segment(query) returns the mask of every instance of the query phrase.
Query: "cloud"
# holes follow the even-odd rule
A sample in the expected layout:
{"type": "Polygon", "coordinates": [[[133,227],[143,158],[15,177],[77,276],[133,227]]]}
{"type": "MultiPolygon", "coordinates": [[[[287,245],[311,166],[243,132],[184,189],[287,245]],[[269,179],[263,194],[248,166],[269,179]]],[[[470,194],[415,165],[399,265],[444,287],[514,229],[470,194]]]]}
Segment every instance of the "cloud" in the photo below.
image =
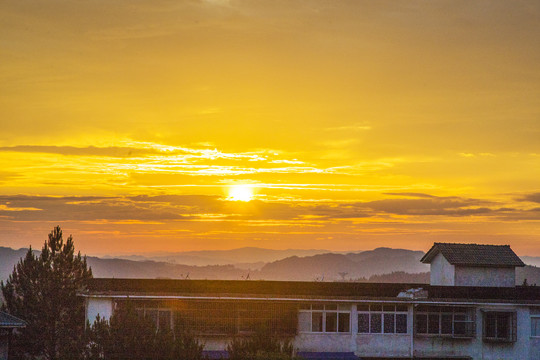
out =
{"type": "Polygon", "coordinates": [[[540,203],[540,192],[534,192],[536,193],[531,193],[524,196],[518,199],[520,201],[532,202],[536,203],[540,203]]]}
{"type": "Polygon", "coordinates": [[[213,195],[150,195],[101,197],[95,196],[67,196],[63,197],[14,195],[15,196],[0,196],[0,216],[17,221],[94,221],[99,220],[122,221],[194,221],[210,219],[218,219],[234,221],[269,221],[328,222],[370,217],[375,218],[387,214],[411,216],[438,216],[461,217],[480,215],[502,215],[517,220],[522,212],[509,207],[491,207],[495,203],[483,200],[457,197],[441,197],[420,193],[403,192],[390,194],[414,198],[397,199],[393,198],[367,202],[303,201],[271,201],[253,200],[249,202],[239,202],[213,195]]]}
{"type": "Polygon", "coordinates": [[[38,153],[58,154],[63,155],[88,156],[126,157],[134,156],[153,155],[161,153],[154,149],[147,149],[131,147],[100,147],[90,146],[86,147],[64,146],[49,146],[27,145],[19,145],[17,146],[8,146],[0,147],[0,151],[7,152],[38,153]]]}
{"type": "Polygon", "coordinates": [[[0,209],[0,216],[5,216],[11,220],[22,221],[88,221],[105,219],[110,220],[153,220],[151,221],[181,219],[182,215],[165,207],[147,206],[140,206],[136,203],[121,197],[74,197],[30,196],[20,195],[16,196],[0,196],[0,204],[4,205],[6,209],[0,209]],[[13,211],[11,210],[32,207],[39,209],[13,211]]]}
{"type": "Polygon", "coordinates": [[[316,221],[338,219],[347,219],[371,216],[366,210],[362,210],[350,204],[324,204],[309,202],[294,203],[290,202],[270,202],[255,200],[246,203],[242,202],[232,201],[215,196],[205,195],[161,195],[119,196],[115,197],[69,196],[63,197],[14,195],[16,196],[0,196],[0,216],[16,221],[95,221],[99,220],[122,221],[175,221],[198,220],[212,218],[228,219],[233,221],[258,220],[296,220],[301,221],[312,220],[316,221]]]}
{"type": "Polygon", "coordinates": [[[399,215],[436,215],[459,216],[467,216],[491,213],[493,210],[484,206],[492,203],[484,200],[456,197],[437,197],[432,195],[419,193],[393,193],[390,195],[398,195],[412,197],[416,197],[413,199],[388,199],[378,200],[360,204],[363,207],[367,207],[374,210],[399,215]]]}
{"type": "Polygon", "coordinates": [[[436,198],[436,196],[428,194],[423,193],[403,192],[394,192],[392,193],[383,193],[384,195],[397,196],[411,197],[420,198],[436,198]]]}

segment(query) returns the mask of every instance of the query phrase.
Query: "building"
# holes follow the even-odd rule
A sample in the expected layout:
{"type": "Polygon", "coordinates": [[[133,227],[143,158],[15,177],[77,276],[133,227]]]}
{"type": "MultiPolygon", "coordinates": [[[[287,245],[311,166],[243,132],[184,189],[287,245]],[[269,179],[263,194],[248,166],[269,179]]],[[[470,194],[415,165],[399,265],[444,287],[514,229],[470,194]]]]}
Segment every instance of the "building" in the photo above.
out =
{"type": "Polygon", "coordinates": [[[431,264],[432,272],[440,272],[431,278],[432,284],[403,284],[335,282],[309,282],[122,279],[93,279],[86,293],[86,318],[92,322],[98,315],[107,318],[127,301],[132,302],[141,314],[152,318],[158,326],[173,326],[175,318],[180,318],[192,328],[205,344],[205,351],[211,356],[227,355],[223,350],[233,336],[251,333],[262,322],[284,336],[290,336],[299,354],[307,359],[509,359],[540,359],[540,288],[527,286],[510,286],[508,278],[516,278],[506,269],[524,265],[509,247],[483,245],[437,244],[421,260],[431,264]],[[461,252],[463,258],[472,257],[474,261],[459,261],[461,252]],[[487,273],[484,268],[494,270],[487,273]]]}
{"type": "Polygon", "coordinates": [[[478,286],[511,287],[515,287],[515,268],[526,266],[521,260],[511,249],[508,245],[497,246],[493,245],[463,244],[441,243],[435,243],[420,261],[431,265],[430,280],[430,285],[459,286],[478,286]]]}
{"type": "Polygon", "coordinates": [[[26,325],[24,321],[4,312],[0,311],[0,360],[8,360],[9,346],[11,335],[14,329],[21,328],[26,325]]]}

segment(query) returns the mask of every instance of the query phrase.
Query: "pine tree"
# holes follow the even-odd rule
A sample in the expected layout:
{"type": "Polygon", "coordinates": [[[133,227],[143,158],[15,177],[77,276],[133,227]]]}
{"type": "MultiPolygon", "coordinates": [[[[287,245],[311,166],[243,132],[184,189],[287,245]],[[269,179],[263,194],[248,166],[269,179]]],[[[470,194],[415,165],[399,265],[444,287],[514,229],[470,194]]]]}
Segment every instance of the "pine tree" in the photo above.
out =
{"type": "Polygon", "coordinates": [[[86,257],[82,257],[80,252],[75,256],[73,240],[71,236],[64,242],[61,229],[58,225],[50,233],[39,256],[35,255],[30,247],[24,259],[20,260],[6,282],[0,284],[5,301],[3,306],[6,311],[26,321],[27,326],[15,335],[12,344],[13,358],[39,357],[51,360],[70,359],[75,359],[79,357],[83,345],[84,325],[84,300],[76,295],[84,290],[88,281],[92,276],[91,269],[87,267],[86,257]]]}
{"type": "Polygon", "coordinates": [[[178,321],[172,329],[167,327],[157,328],[155,321],[148,317],[144,317],[138,312],[133,303],[127,301],[118,305],[109,321],[98,317],[94,323],[87,325],[87,343],[84,360],[203,360],[203,344],[178,321]]]}

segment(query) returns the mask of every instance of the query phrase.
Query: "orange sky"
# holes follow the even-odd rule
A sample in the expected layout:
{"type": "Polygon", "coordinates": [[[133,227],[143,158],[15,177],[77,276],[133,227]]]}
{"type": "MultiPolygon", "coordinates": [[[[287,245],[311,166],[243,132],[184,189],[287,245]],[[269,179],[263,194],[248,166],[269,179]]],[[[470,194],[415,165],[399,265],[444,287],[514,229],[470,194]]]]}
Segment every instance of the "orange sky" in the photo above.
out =
{"type": "Polygon", "coordinates": [[[5,1],[0,6],[0,246],[41,246],[48,232],[57,224],[74,236],[77,248],[88,254],[224,249],[246,246],[356,250],[385,246],[427,250],[434,241],[510,244],[519,255],[540,255],[540,3],[527,1],[237,1],[231,0],[195,1],[5,1]],[[231,185],[248,185],[254,196],[251,201],[237,201],[230,193],[231,185]]]}

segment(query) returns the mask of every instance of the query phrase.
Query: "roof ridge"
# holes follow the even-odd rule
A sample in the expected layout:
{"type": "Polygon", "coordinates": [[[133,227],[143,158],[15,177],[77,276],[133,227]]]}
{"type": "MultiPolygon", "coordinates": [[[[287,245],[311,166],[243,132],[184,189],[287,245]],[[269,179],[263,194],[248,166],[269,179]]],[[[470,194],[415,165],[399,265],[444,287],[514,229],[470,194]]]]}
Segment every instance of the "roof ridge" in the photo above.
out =
{"type": "Polygon", "coordinates": [[[498,244],[484,244],[470,243],[466,243],[448,242],[434,242],[434,245],[472,245],[481,246],[500,247],[510,247],[511,245],[506,244],[502,245],[498,244]]]}

